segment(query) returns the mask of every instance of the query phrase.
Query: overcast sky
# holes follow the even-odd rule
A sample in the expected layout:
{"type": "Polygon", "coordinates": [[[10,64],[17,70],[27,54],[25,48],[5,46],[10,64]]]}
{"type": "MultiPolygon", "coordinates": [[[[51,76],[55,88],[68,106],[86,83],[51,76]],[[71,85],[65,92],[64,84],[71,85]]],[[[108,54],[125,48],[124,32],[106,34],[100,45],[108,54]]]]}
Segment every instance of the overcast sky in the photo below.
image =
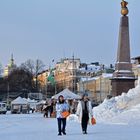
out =
{"type": "MultiPolygon", "coordinates": [[[[73,52],[76,58],[80,58],[82,62],[86,62],[88,63],[98,61],[105,64],[115,63],[118,43],[118,37],[120,17],[121,17],[120,10],[120,4],[121,0],[1,0],[0,3],[0,62],[4,66],[8,63],[11,54],[14,54],[15,61],[18,65],[28,59],[41,59],[46,65],[50,65],[53,58],[56,62],[65,57],[72,57],[73,52]]],[[[132,57],[140,55],[140,0],[128,0],[130,28],[131,55],[132,57]]]]}

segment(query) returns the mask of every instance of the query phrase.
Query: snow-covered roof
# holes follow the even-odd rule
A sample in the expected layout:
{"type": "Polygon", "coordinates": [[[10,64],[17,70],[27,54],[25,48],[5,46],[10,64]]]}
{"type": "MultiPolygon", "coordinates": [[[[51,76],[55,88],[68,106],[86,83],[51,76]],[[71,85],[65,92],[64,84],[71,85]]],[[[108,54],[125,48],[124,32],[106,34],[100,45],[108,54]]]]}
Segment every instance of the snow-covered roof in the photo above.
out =
{"type": "Polygon", "coordinates": [[[80,68],[79,70],[82,72],[96,72],[100,70],[101,68],[101,66],[92,65],[91,63],[91,65],[87,65],[86,69],[85,67],[80,68]]]}
{"type": "Polygon", "coordinates": [[[102,77],[103,78],[112,78],[113,74],[111,73],[104,73],[100,76],[95,77],[91,77],[81,78],[81,81],[84,81],[82,82],[87,81],[92,81],[97,80],[102,77]]]}
{"type": "Polygon", "coordinates": [[[93,81],[99,79],[99,77],[89,77],[85,78],[81,78],[82,83],[83,82],[88,81],[93,81]]]}
{"type": "Polygon", "coordinates": [[[29,98],[25,99],[27,98],[22,98],[24,99],[29,103],[37,103],[37,101],[33,99],[33,100],[29,98]]]}
{"type": "Polygon", "coordinates": [[[38,105],[41,104],[45,104],[47,102],[44,100],[42,100],[37,103],[38,105]]]}
{"type": "Polygon", "coordinates": [[[111,78],[113,75],[113,73],[103,73],[102,76],[104,78],[111,78]]]}
{"type": "Polygon", "coordinates": [[[14,100],[10,103],[12,104],[28,104],[28,102],[24,99],[19,96],[20,97],[18,97],[14,100]]]}

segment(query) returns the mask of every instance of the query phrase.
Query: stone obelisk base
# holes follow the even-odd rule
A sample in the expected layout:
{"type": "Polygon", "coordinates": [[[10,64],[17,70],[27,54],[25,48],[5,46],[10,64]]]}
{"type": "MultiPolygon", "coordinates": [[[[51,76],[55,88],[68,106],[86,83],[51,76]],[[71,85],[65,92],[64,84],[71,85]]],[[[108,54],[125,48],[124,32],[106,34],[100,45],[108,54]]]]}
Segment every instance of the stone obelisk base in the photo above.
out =
{"type": "Polygon", "coordinates": [[[111,91],[112,95],[113,96],[117,96],[122,94],[122,92],[128,93],[126,92],[130,91],[128,90],[131,89],[135,87],[135,80],[137,79],[125,79],[121,78],[123,79],[119,79],[113,78],[115,79],[111,79],[112,89],[112,93],[111,91]]]}

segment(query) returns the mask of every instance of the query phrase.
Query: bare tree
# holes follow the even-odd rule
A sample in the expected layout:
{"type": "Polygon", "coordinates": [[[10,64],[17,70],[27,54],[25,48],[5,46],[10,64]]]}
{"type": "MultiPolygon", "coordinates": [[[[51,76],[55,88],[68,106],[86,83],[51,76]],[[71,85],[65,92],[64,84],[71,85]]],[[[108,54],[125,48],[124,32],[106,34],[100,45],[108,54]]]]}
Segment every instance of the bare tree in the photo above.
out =
{"type": "Polygon", "coordinates": [[[23,69],[27,70],[28,71],[34,75],[34,71],[35,65],[34,61],[30,59],[29,58],[26,62],[22,63],[20,67],[23,69]]]}
{"type": "Polygon", "coordinates": [[[39,72],[40,74],[41,70],[42,72],[45,66],[42,61],[42,60],[37,59],[37,60],[34,61],[30,59],[26,61],[27,62],[22,63],[20,67],[30,72],[31,74],[32,72],[33,77],[34,75],[35,81],[36,91],[38,91],[38,86],[39,82],[38,81],[38,77],[37,79],[39,72]]]}
{"type": "Polygon", "coordinates": [[[26,90],[31,91],[33,90],[33,76],[30,72],[20,68],[17,68],[11,72],[7,78],[8,84],[9,82],[9,87],[10,91],[19,92],[26,89],[26,90]]]}
{"type": "Polygon", "coordinates": [[[39,73],[42,71],[43,71],[43,69],[45,66],[41,60],[37,59],[35,62],[35,79],[36,89],[38,92],[38,87],[39,81],[38,83],[38,78],[37,78],[39,73]]]}
{"type": "Polygon", "coordinates": [[[41,72],[44,68],[45,66],[41,60],[37,59],[35,62],[35,75],[36,75],[41,72]]]}

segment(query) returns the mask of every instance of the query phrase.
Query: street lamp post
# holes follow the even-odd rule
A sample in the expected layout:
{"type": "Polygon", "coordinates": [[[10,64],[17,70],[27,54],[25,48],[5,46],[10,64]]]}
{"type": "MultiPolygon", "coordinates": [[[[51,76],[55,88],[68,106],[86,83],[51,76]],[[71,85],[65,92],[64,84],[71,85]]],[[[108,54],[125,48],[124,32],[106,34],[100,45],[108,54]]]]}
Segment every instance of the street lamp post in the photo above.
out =
{"type": "Polygon", "coordinates": [[[7,84],[7,106],[9,106],[9,81],[7,84]]]}
{"type": "Polygon", "coordinates": [[[55,88],[55,94],[57,94],[57,92],[56,81],[55,82],[55,86],[54,84],[55,88]]]}

